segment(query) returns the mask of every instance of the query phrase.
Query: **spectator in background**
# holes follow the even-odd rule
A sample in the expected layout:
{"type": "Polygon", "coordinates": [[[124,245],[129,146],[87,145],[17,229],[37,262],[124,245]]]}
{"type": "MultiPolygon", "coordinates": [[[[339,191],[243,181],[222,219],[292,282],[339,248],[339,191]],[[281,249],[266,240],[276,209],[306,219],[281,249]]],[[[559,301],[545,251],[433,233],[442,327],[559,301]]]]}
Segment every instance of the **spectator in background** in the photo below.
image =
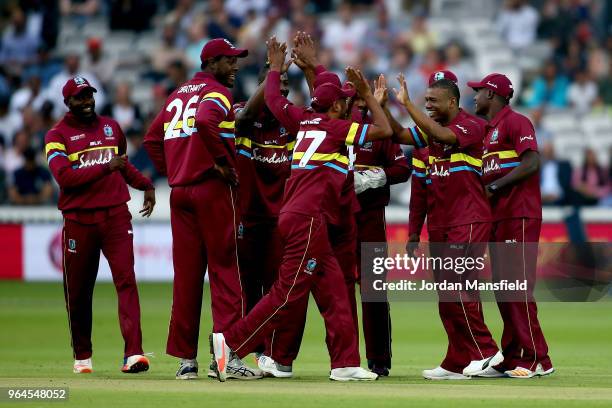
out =
{"type": "Polygon", "coordinates": [[[545,112],[544,108],[540,107],[531,111],[529,116],[534,127],[535,132],[537,139],[537,145],[542,146],[547,143],[552,143],[553,137],[552,133],[544,124],[542,120],[545,112]]]}
{"type": "Polygon", "coordinates": [[[576,74],[574,82],[569,86],[568,93],[568,101],[570,106],[575,110],[578,115],[584,115],[590,112],[598,97],[598,92],[597,85],[590,77],[589,72],[582,70],[576,74]]]}
{"type": "Polygon", "coordinates": [[[365,37],[365,49],[368,59],[373,59],[377,62],[371,67],[375,72],[385,72],[388,68],[388,64],[394,44],[397,42],[400,31],[399,27],[389,15],[386,7],[383,3],[379,3],[376,7],[377,15],[376,20],[371,23],[368,28],[365,37]]]}
{"type": "Polygon", "coordinates": [[[149,178],[153,181],[157,180],[160,177],[143,146],[144,137],[142,131],[143,130],[138,131],[133,129],[126,132],[126,137],[129,143],[130,152],[129,157],[130,161],[144,176],[149,178]]]}
{"type": "Polygon", "coordinates": [[[8,146],[12,144],[14,135],[23,127],[22,116],[17,112],[9,110],[10,102],[9,97],[0,95],[0,136],[3,146],[8,146]]]}
{"type": "Polygon", "coordinates": [[[565,108],[567,105],[567,95],[568,81],[567,77],[558,73],[557,67],[553,61],[549,60],[544,65],[541,75],[534,80],[529,91],[532,94],[526,98],[526,105],[530,108],[537,108],[543,106],[554,108],[565,108]]]}
{"type": "Polygon", "coordinates": [[[157,9],[157,1],[153,0],[109,0],[110,4],[110,14],[109,25],[111,30],[130,30],[136,32],[141,32],[149,29],[151,21],[157,9]]]}
{"type": "Polygon", "coordinates": [[[270,0],[225,0],[225,9],[231,17],[244,21],[247,14],[252,11],[259,15],[263,15],[270,6],[270,0]]]}
{"type": "Polygon", "coordinates": [[[182,60],[177,60],[170,63],[167,69],[167,73],[164,85],[167,95],[169,95],[179,86],[189,80],[188,75],[188,71],[186,66],[182,60]]]}
{"type": "Polygon", "coordinates": [[[608,74],[604,76],[599,80],[598,85],[600,99],[600,103],[608,106],[612,106],[612,58],[609,59],[609,65],[608,74]]]}
{"type": "Polygon", "coordinates": [[[159,80],[164,77],[170,63],[177,60],[184,60],[185,56],[184,52],[176,46],[177,26],[171,22],[166,21],[162,30],[162,41],[160,45],[153,50],[149,56],[154,77],[159,80]]]}
{"type": "Polygon", "coordinates": [[[33,148],[28,148],[23,152],[24,161],[24,165],[14,172],[11,184],[8,191],[9,198],[9,202],[14,205],[29,205],[50,204],[53,197],[54,192],[50,174],[48,170],[37,164],[36,157],[36,152],[33,148]]]}
{"type": "Polygon", "coordinates": [[[193,24],[187,30],[188,43],[185,50],[187,62],[188,62],[190,70],[192,74],[200,70],[200,54],[203,47],[209,39],[205,30],[205,20],[202,15],[197,18],[194,18],[193,24]]]}
{"type": "Polygon", "coordinates": [[[427,28],[427,14],[423,8],[414,13],[413,19],[409,30],[404,36],[414,53],[418,55],[423,55],[436,47],[436,36],[427,28]]]}
{"type": "Polygon", "coordinates": [[[31,141],[30,135],[24,130],[18,130],[15,134],[12,141],[12,146],[5,150],[4,159],[4,166],[7,176],[11,177],[15,171],[24,165],[24,152],[30,147],[31,141]]]}
{"type": "Polygon", "coordinates": [[[66,82],[70,79],[78,76],[87,78],[91,85],[97,89],[96,100],[96,105],[104,108],[106,101],[106,96],[104,90],[97,77],[93,73],[80,69],[80,56],[74,52],[65,57],[63,70],[61,71],[52,78],[48,87],[45,92],[45,98],[53,102],[54,106],[54,117],[58,119],[69,110],[63,100],[62,89],[66,82]]]}
{"type": "Polygon", "coordinates": [[[573,197],[571,184],[572,180],[572,170],[569,161],[557,159],[552,142],[545,142],[541,150],[542,154],[541,174],[540,185],[543,205],[567,205],[573,203],[573,197]]]}
{"type": "Polygon", "coordinates": [[[133,132],[142,131],[143,127],[140,109],[137,104],[133,103],[131,99],[131,85],[126,82],[119,82],[115,88],[115,95],[111,104],[107,105],[105,109],[101,112],[102,115],[111,117],[117,121],[124,132],[132,131],[133,132]]]}
{"type": "Polygon", "coordinates": [[[610,187],[608,177],[608,173],[598,162],[595,152],[588,147],[585,151],[583,165],[578,170],[574,172],[572,179],[572,185],[577,194],[579,204],[584,205],[591,206],[599,204],[599,201],[607,196],[610,191],[610,187]]]}
{"type": "Polygon", "coordinates": [[[405,44],[394,48],[393,49],[390,64],[387,73],[386,72],[387,81],[394,81],[399,73],[403,73],[406,79],[408,88],[415,103],[422,100],[426,89],[426,83],[419,72],[417,63],[415,62],[413,53],[409,45],[405,44]]]}
{"type": "Polygon", "coordinates": [[[42,87],[46,88],[49,84],[52,78],[57,74],[62,71],[63,62],[61,58],[52,55],[51,50],[47,45],[43,44],[38,47],[37,53],[36,62],[27,67],[23,74],[26,76],[36,75],[40,77],[42,87]]]}
{"type": "Polygon", "coordinates": [[[421,80],[426,83],[431,73],[442,70],[446,70],[446,66],[444,62],[441,57],[441,53],[436,49],[432,48],[426,52],[419,67],[419,71],[421,75],[421,80]]]}
{"type": "Polygon", "coordinates": [[[103,42],[101,38],[95,37],[87,39],[87,52],[82,62],[82,70],[93,74],[103,85],[108,86],[111,82],[118,64],[117,58],[113,55],[104,52],[103,42]]]}
{"type": "Polygon", "coordinates": [[[528,4],[526,0],[506,0],[504,6],[497,19],[496,26],[501,36],[514,51],[519,51],[530,45],[535,41],[539,18],[538,11],[528,4]]]}
{"type": "Polygon", "coordinates": [[[63,16],[67,16],[73,18],[78,25],[83,26],[90,18],[98,13],[100,6],[99,0],[60,0],[60,11],[63,16]]]}
{"type": "Polygon", "coordinates": [[[364,42],[367,26],[365,22],[355,20],[353,15],[352,6],[349,1],[343,1],[338,8],[338,19],[334,19],[324,29],[323,38],[322,42],[324,47],[332,50],[337,64],[341,66],[359,65],[359,57],[361,53],[361,48],[364,42]]]}
{"type": "Polygon", "coordinates": [[[18,71],[24,65],[35,62],[37,50],[40,44],[40,38],[31,30],[27,30],[26,16],[23,10],[19,7],[13,7],[11,14],[10,25],[6,27],[3,33],[0,48],[0,64],[8,66],[12,69],[18,71]]]}
{"type": "Polygon", "coordinates": [[[23,78],[26,80],[24,86],[16,91],[11,98],[10,105],[11,111],[20,114],[26,106],[32,106],[37,111],[39,111],[45,101],[45,95],[42,89],[42,85],[40,75],[32,74],[23,78]]]}
{"type": "Polygon", "coordinates": [[[211,39],[212,38],[225,38],[234,43],[242,22],[239,18],[233,17],[226,11],[222,0],[209,0],[208,5],[207,14],[209,21],[207,25],[207,31],[211,39]]]}
{"type": "Polygon", "coordinates": [[[444,53],[446,68],[452,72],[457,76],[459,86],[462,91],[470,87],[467,87],[466,83],[468,79],[473,73],[475,69],[474,67],[465,56],[463,47],[457,42],[451,42],[444,47],[444,53]]]}

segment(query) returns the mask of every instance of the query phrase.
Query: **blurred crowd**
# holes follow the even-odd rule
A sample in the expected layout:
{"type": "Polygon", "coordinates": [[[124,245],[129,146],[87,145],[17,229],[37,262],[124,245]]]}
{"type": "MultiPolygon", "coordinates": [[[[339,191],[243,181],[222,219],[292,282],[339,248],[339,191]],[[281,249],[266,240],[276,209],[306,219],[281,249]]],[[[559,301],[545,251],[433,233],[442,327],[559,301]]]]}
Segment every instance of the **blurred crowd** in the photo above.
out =
{"type": "MultiPolygon", "coordinates": [[[[130,161],[148,176],[159,179],[142,146],[144,132],[168,94],[198,70],[200,48],[211,38],[224,37],[251,51],[241,67],[234,91],[235,101],[246,100],[257,85],[257,76],[265,60],[265,40],[274,34],[280,41],[290,42],[297,30],[309,32],[319,44],[319,61],[329,69],[341,73],[346,65],[359,65],[370,77],[384,72],[392,83],[399,72],[405,73],[413,99],[422,101],[427,77],[435,70],[449,69],[456,73],[461,85],[478,75],[470,50],[458,39],[442,42],[428,26],[429,1],[359,0],[350,1],[312,0],[164,0],[23,0],[2,2],[0,20],[0,203],[25,204],[50,204],[55,199],[56,191],[43,158],[43,137],[66,110],[60,91],[67,78],[78,75],[87,78],[99,91],[95,94],[97,112],[116,118],[128,139],[130,161]],[[105,36],[82,36],[85,52],[66,51],[60,35],[63,23],[82,28],[102,20],[111,33],[129,32],[152,43],[143,58],[128,48],[120,53],[109,50],[105,36]],[[118,79],[116,74],[121,68],[137,72],[137,82],[118,79]]],[[[521,95],[516,97],[519,107],[529,110],[536,125],[542,149],[542,193],[547,204],[612,205],[609,163],[599,163],[592,151],[586,150],[582,164],[573,169],[569,163],[557,159],[551,141],[554,136],[542,123],[542,116],[550,110],[570,108],[579,115],[598,110],[612,112],[612,57],[611,6],[606,0],[510,0],[501,3],[493,24],[517,57],[536,41],[547,40],[552,52],[535,71],[526,73],[521,95]]],[[[298,104],[307,104],[308,91],[297,66],[290,70],[291,98],[298,104]]],[[[462,88],[462,104],[467,110],[472,108],[472,90],[462,88]]]]}

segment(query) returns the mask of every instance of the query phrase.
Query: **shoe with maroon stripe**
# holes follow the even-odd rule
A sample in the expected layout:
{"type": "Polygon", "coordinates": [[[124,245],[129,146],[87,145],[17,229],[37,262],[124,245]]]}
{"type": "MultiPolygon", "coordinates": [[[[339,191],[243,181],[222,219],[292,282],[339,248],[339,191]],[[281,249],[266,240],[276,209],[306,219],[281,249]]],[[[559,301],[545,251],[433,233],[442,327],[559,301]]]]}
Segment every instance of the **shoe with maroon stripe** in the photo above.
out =
{"type": "Polygon", "coordinates": [[[128,357],[124,358],[124,363],[121,371],[125,373],[137,373],[147,371],[149,368],[149,361],[147,357],[143,355],[133,355],[128,357]]]}
{"type": "Polygon", "coordinates": [[[73,372],[76,374],[83,374],[92,373],[93,371],[91,358],[87,358],[89,359],[78,360],[77,358],[74,362],[73,368],[73,372]]]}

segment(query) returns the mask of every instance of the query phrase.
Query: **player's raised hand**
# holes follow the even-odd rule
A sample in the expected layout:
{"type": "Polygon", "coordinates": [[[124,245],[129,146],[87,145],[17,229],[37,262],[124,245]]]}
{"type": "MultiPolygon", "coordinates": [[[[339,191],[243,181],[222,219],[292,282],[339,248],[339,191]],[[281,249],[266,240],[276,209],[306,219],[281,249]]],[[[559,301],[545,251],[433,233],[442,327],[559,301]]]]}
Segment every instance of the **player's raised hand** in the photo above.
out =
{"type": "Polygon", "coordinates": [[[379,104],[384,107],[388,101],[388,92],[386,80],[385,76],[381,73],[378,78],[374,82],[374,96],[379,104]]]}
{"type": "Polygon", "coordinates": [[[355,68],[351,67],[347,67],[346,70],[347,80],[352,83],[355,88],[357,93],[361,98],[365,99],[366,95],[371,94],[371,89],[366,79],[361,71],[355,68]]]}
{"type": "Polygon", "coordinates": [[[302,69],[309,68],[314,69],[318,63],[316,56],[317,50],[314,41],[310,35],[303,32],[298,32],[294,39],[294,47],[292,51],[292,56],[295,60],[297,65],[302,69]]]}
{"type": "Polygon", "coordinates": [[[287,46],[284,42],[282,44],[277,41],[276,37],[272,36],[267,42],[267,52],[268,60],[270,64],[270,69],[273,70],[280,71],[285,63],[285,59],[287,50],[287,46]]]}
{"type": "Polygon", "coordinates": [[[109,168],[111,171],[122,170],[125,168],[127,161],[127,157],[125,154],[120,156],[115,156],[112,158],[108,164],[109,168]]]}
{"type": "Polygon", "coordinates": [[[153,189],[145,191],[144,196],[144,200],[143,207],[139,212],[143,217],[147,217],[148,218],[152,214],[154,207],[156,203],[155,195],[155,191],[156,190],[153,189]]]}
{"type": "Polygon", "coordinates": [[[394,88],[394,92],[397,99],[402,105],[406,106],[410,101],[409,93],[407,87],[406,81],[403,73],[400,73],[397,78],[398,81],[400,85],[400,89],[398,90],[394,88]]]}

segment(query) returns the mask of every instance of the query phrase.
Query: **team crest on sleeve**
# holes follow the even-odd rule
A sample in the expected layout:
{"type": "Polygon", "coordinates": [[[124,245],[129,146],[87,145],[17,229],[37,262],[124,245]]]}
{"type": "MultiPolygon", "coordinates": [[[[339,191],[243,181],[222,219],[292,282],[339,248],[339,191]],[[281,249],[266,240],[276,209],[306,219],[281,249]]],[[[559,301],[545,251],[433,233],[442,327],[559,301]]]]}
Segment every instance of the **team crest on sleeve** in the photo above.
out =
{"type": "Polygon", "coordinates": [[[113,135],[113,131],[111,126],[107,124],[106,124],[103,129],[104,133],[106,137],[112,137],[113,135]]]}
{"type": "Polygon", "coordinates": [[[315,258],[312,258],[308,260],[306,266],[304,270],[305,273],[312,274],[316,267],[317,266],[317,262],[315,258]]]}
{"type": "Polygon", "coordinates": [[[372,149],[373,143],[372,145],[372,141],[367,141],[369,142],[364,143],[362,147],[364,149],[372,149]]]}

